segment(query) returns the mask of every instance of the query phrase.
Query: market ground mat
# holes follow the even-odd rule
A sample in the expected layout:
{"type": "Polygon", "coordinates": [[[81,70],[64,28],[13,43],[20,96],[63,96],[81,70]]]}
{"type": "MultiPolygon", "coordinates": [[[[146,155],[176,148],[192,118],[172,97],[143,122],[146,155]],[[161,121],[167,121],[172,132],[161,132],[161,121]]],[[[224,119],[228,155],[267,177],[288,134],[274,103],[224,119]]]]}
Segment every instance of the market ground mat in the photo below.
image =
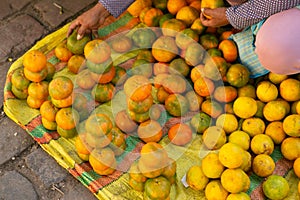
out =
{"type": "MultiPolygon", "coordinates": [[[[113,174],[106,176],[101,176],[94,171],[89,163],[82,160],[77,154],[74,144],[74,138],[68,139],[62,137],[55,131],[49,131],[43,127],[39,110],[30,108],[24,100],[17,99],[11,91],[12,87],[11,78],[13,72],[22,66],[23,56],[12,64],[7,74],[6,83],[4,89],[4,111],[11,119],[29,133],[37,143],[65,169],[79,181],[86,187],[99,199],[143,199],[143,193],[132,189],[128,183],[129,176],[127,172],[133,162],[140,157],[140,151],[144,143],[138,137],[134,137],[130,135],[126,136],[126,148],[123,154],[117,157],[117,169],[113,174]]],[[[165,125],[164,136],[159,143],[165,147],[170,157],[176,160],[177,165],[176,178],[175,184],[172,185],[170,195],[171,200],[205,199],[204,191],[196,191],[188,187],[183,186],[182,179],[190,167],[201,162],[200,156],[206,152],[201,151],[201,144],[202,142],[200,134],[193,134],[193,140],[187,145],[183,147],[170,144],[166,131],[172,124],[180,122],[189,122],[194,113],[189,113],[182,117],[174,117],[168,115],[161,117],[165,125]]],[[[38,49],[45,53],[49,62],[55,65],[56,69],[55,76],[63,75],[72,79],[76,78],[74,74],[70,73],[66,67],[66,63],[62,63],[55,57],[54,48],[66,39],[66,33],[68,29],[68,24],[60,29],[39,41],[33,46],[31,50],[38,49]]],[[[295,175],[292,169],[293,162],[284,159],[280,151],[280,147],[277,146],[271,156],[276,163],[276,167],[274,173],[283,176],[288,180],[290,188],[290,193],[286,199],[294,200],[299,199],[299,195],[297,191],[297,185],[299,180],[295,175]]],[[[138,20],[125,13],[121,18],[102,28],[99,32],[101,38],[109,38],[109,36],[122,31],[129,30],[139,24],[138,20]]],[[[113,118],[113,116],[118,110],[122,109],[126,101],[121,89],[115,93],[115,95],[112,101],[100,105],[95,104],[92,113],[102,112],[113,118]]],[[[264,199],[262,188],[262,183],[264,178],[259,177],[253,173],[249,173],[251,183],[250,188],[247,192],[251,197],[251,199],[264,199]]],[[[117,65],[128,67],[132,60],[136,55],[133,51],[121,59],[115,61],[117,65]]]]}

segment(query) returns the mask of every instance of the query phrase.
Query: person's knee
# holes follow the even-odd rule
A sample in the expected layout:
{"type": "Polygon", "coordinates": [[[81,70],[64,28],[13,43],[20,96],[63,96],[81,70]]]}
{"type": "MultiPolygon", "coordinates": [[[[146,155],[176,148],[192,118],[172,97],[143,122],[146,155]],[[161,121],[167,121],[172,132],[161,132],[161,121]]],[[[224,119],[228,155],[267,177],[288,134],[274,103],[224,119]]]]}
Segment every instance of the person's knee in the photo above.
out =
{"type": "Polygon", "coordinates": [[[290,19],[300,18],[300,10],[291,9],[286,11],[276,14],[270,17],[264,24],[258,32],[255,43],[256,47],[255,51],[262,65],[269,70],[275,73],[284,74],[294,74],[300,72],[300,42],[298,38],[300,34],[300,23],[290,19]]]}

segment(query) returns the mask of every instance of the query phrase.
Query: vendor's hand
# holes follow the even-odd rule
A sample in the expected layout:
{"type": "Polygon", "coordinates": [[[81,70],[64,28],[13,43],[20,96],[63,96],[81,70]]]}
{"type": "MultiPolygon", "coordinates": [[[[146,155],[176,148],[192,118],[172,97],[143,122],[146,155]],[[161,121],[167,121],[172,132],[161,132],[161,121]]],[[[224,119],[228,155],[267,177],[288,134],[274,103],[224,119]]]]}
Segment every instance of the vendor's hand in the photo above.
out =
{"type": "Polygon", "coordinates": [[[94,7],[89,10],[85,12],[74,20],[70,25],[67,34],[67,36],[71,35],[72,31],[77,28],[78,36],[77,34],[77,39],[80,40],[86,33],[90,33],[94,31],[97,31],[100,25],[104,23],[105,20],[110,14],[103,6],[101,3],[97,3],[94,7]]]}
{"type": "Polygon", "coordinates": [[[213,9],[207,8],[203,8],[200,17],[201,21],[204,26],[211,27],[217,27],[224,26],[229,24],[229,22],[226,17],[226,7],[222,7],[213,9]],[[209,19],[206,17],[204,16],[210,16],[210,19],[209,19]]]}

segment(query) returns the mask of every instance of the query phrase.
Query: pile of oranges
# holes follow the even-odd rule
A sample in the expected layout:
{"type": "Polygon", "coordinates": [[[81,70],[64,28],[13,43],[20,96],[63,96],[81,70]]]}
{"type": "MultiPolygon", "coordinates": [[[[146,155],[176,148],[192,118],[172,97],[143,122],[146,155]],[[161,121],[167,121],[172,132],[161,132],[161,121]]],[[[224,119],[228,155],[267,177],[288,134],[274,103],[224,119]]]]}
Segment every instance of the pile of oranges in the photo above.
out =
{"type": "MultiPolygon", "coordinates": [[[[186,181],[191,189],[203,191],[207,199],[249,199],[250,178],[248,174],[253,173],[266,179],[263,186],[265,195],[270,199],[280,199],[288,195],[289,187],[282,177],[273,175],[276,165],[272,157],[275,148],[279,147],[284,158],[293,162],[294,173],[300,178],[300,75],[279,75],[271,72],[259,78],[251,79],[249,69],[237,62],[238,52],[235,43],[227,38],[235,32],[231,27],[209,28],[203,26],[199,18],[202,5],[200,0],[136,0],[127,10],[132,16],[138,18],[147,28],[137,28],[108,40],[86,38],[83,43],[78,44],[69,38],[54,49],[55,55],[60,63],[64,63],[71,76],[57,75],[55,66],[47,60],[45,54],[38,50],[33,50],[24,55],[22,67],[15,70],[11,77],[12,86],[11,91],[19,99],[26,100],[29,107],[40,110],[42,123],[46,129],[57,132],[64,138],[75,138],[75,146],[79,157],[84,161],[89,161],[95,172],[104,175],[112,174],[117,166],[117,158],[127,149],[126,138],[134,136],[139,138],[145,144],[138,160],[133,163],[129,171],[129,185],[136,190],[144,193],[145,199],[168,199],[171,186],[176,180],[176,162],[168,156],[167,152],[159,143],[166,134],[170,144],[185,147],[193,140],[194,135],[200,136],[202,140],[202,148],[209,152],[186,172],[186,181]],[[90,105],[97,106],[111,101],[116,96],[116,87],[123,92],[126,108],[121,109],[113,116],[103,112],[92,112],[90,105]],[[114,56],[123,56],[132,51],[138,52],[129,70],[114,64],[114,56]],[[177,122],[167,127],[160,122],[164,114],[175,119],[188,116],[188,120],[177,122]],[[282,192],[276,191],[277,186],[284,187],[282,192]]],[[[210,1],[216,3],[211,7],[221,5],[218,1],[210,1]]]]}

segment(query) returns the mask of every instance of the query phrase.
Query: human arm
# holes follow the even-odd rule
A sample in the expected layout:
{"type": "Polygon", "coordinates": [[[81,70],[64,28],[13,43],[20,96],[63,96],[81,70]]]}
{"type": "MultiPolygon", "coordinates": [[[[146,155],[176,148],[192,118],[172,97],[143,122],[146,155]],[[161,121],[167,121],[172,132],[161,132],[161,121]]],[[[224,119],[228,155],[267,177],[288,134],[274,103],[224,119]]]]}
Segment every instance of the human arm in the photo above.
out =
{"type": "Polygon", "coordinates": [[[115,17],[117,17],[125,11],[126,9],[134,0],[99,0],[99,2],[93,7],[89,10],[85,12],[81,15],[76,18],[70,25],[67,34],[68,37],[73,31],[73,30],[77,28],[78,35],[77,38],[78,40],[82,38],[84,34],[92,32],[98,30],[99,26],[103,24],[105,20],[108,16],[112,15],[115,17]]]}
{"type": "Polygon", "coordinates": [[[201,18],[203,25],[208,26],[212,26],[216,27],[226,25],[224,22],[225,18],[235,29],[242,29],[246,27],[250,26],[274,14],[294,7],[300,4],[300,0],[292,0],[288,1],[284,0],[250,0],[242,4],[233,6],[226,8],[224,14],[224,8],[208,9],[208,8],[203,11],[206,14],[212,17],[212,19],[206,19],[201,13],[201,18]],[[220,13],[220,9],[223,11],[220,13]]]}

